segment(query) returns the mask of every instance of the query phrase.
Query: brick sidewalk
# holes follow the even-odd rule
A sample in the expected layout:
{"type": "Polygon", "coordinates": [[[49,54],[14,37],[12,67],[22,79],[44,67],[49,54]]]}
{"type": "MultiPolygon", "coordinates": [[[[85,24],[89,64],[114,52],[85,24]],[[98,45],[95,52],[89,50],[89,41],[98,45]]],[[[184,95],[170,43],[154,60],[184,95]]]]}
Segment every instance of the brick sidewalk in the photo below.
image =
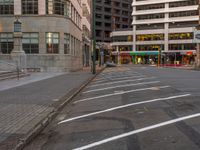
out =
{"type": "MultiPolygon", "coordinates": [[[[14,149],[21,142],[26,139],[29,134],[32,134],[33,130],[40,124],[45,126],[48,115],[54,112],[62,104],[80,88],[80,87],[88,82],[95,76],[90,73],[89,68],[85,68],[81,71],[61,75],[51,78],[31,83],[23,85],[18,87],[14,87],[6,90],[0,91],[0,150],[7,150],[14,149]]],[[[98,72],[102,68],[97,68],[98,72]]]]}

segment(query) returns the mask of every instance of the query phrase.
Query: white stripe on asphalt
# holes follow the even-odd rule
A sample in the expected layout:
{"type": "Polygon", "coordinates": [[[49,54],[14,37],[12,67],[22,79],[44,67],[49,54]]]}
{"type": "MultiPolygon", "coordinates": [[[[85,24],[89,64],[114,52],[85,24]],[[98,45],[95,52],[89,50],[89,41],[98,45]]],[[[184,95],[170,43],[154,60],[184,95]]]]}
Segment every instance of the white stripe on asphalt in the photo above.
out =
{"type": "Polygon", "coordinates": [[[97,89],[91,90],[89,90],[85,92],[83,92],[84,94],[87,93],[95,92],[100,91],[111,89],[119,88],[122,87],[126,87],[140,85],[153,84],[161,82],[159,81],[153,81],[151,82],[144,82],[132,84],[123,85],[115,86],[104,88],[97,89]]]}
{"type": "Polygon", "coordinates": [[[131,74],[123,74],[125,75],[111,76],[110,75],[104,76],[100,77],[102,76],[100,76],[95,79],[95,81],[103,80],[113,78],[118,78],[125,77],[138,76],[143,76],[145,75],[131,74]]]}
{"type": "Polygon", "coordinates": [[[104,110],[91,113],[79,116],[64,120],[58,123],[59,124],[65,123],[80,119],[92,116],[99,114],[105,113],[106,112],[110,112],[115,110],[119,110],[120,109],[129,107],[138,105],[150,103],[160,101],[164,101],[168,100],[173,99],[184,97],[190,96],[192,94],[183,94],[185,95],[180,95],[172,96],[164,98],[159,98],[151,100],[150,100],[139,102],[129,104],[123,105],[116,107],[111,108],[104,110]]]}
{"type": "Polygon", "coordinates": [[[173,124],[179,122],[194,118],[199,117],[200,117],[200,113],[198,113],[191,115],[182,117],[175,119],[164,122],[150,126],[136,130],[129,132],[121,134],[120,135],[111,137],[97,142],[95,142],[85,146],[73,149],[74,150],[84,150],[94,147],[110,142],[123,138],[133,135],[147,131],[151,130],[165,126],[173,124]]]}
{"type": "Polygon", "coordinates": [[[102,83],[89,86],[90,87],[94,87],[103,85],[107,85],[119,83],[128,82],[137,81],[150,79],[154,79],[156,77],[151,77],[147,78],[142,78],[131,80],[127,80],[117,81],[106,83],[102,83]]]}
{"type": "Polygon", "coordinates": [[[95,84],[103,82],[108,82],[109,79],[111,83],[113,79],[114,80],[119,80],[117,81],[127,79],[134,79],[135,78],[146,77],[143,75],[139,76],[130,76],[126,77],[128,76],[124,77],[111,78],[109,77],[104,79],[92,81],[96,83],[95,84]]]}
{"type": "Polygon", "coordinates": [[[148,90],[161,89],[171,87],[169,86],[155,86],[157,87],[144,88],[140,89],[136,89],[128,91],[123,91],[116,93],[108,94],[94,97],[82,99],[82,100],[75,101],[74,104],[81,102],[88,101],[96,99],[108,97],[113,96],[124,94],[134,92],[143,91],[148,90]]]}

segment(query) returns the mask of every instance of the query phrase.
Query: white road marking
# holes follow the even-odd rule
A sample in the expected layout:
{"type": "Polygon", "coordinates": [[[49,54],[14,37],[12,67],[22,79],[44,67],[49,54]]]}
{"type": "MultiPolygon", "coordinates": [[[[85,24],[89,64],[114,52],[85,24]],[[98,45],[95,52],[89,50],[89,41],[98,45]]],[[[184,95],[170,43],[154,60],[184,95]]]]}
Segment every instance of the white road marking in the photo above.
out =
{"type": "Polygon", "coordinates": [[[127,79],[134,79],[135,78],[146,77],[142,75],[140,76],[130,76],[126,77],[128,76],[124,77],[110,78],[110,77],[100,80],[96,80],[92,82],[95,82],[95,84],[103,82],[112,82],[112,80],[119,80],[117,81],[127,79]],[[111,81],[108,81],[109,80],[111,81]]]}
{"type": "Polygon", "coordinates": [[[145,75],[131,74],[122,74],[124,75],[110,76],[112,75],[100,76],[95,79],[95,81],[103,80],[108,79],[112,78],[110,79],[115,78],[127,77],[136,76],[143,76],[145,75]]]}
{"type": "Polygon", "coordinates": [[[132,86],[140,85],[153,84],[161,82],[159,81],[153,81],[151,82],[144,82],[131,84],[123,85],[115,86],[104,88],[97,89],[91,90],[89,90],[85,92],[83,92],[84,94],[87,93],[95,92],[100,91],[111,89],[123,87],[127,87],[132,86]]]}
{"type": "Polygon", "coordinates": [[[123,138],[140,133],[151,130],[165,126],[173,124],[179,122],[186,120],[195,118],[200,117],[200,113],[195,113],[197,114],[191,114],[193,115],[186,116],[171,120],[157,124],[151,126],[145,127],[140,129],[125,133],[115,136],[109,138],[96,142],[90,144],[85,146],[73,149],[74,150],[84,150],[98,146],[103,144],[117,140],[123,138]]]}
{"type": "MultiPolygon", "coordinates": [[[[151,87],[147,88],[137,89],[126,91],[124,91],[116,93],[108,94],[94,97],[82,99],[82,100],[75,101],[74,104],[81,102],[88,101],[96,99],[108,97],[113,96],[124,94],[128,93],[141,91],[150,90],[154,89],[156,87],[151,87]]],[[[159,86],[157,87],[161,89],[171,87],[169,86],[159,86]]]]}
{"type": "Polygon", "coordinates": [[[103,85],[107,85],[119,83],[127,82],[138,81],[150,79],[154,79],[156,77],[149,77],[147,78],[141,78],[132,80],[128,80],[116,81],[111,82],[107,83],[102,83],[89,86],[90,87],[94,87],[103,85]]]}
{"type": "Polygon", "coordinates": [[[64,120],[58,123],[59,124],[65,123],[80,119],[92,116],[99,114],[105,113],[106,112],[110,112],[112,111],[121,109],[133,106],[144,104],[155,102],[160,101],[164,101],[172,99],[180,98],[189,96],[192,94],[186,94],[182,95],[179,95],[162,98],[159,98],[151,100],[144,101],[140,102],[132,103],[124,105],[118,106],[119,107],[114,107],[104,110],[91,113],[75,117],[64,120]]]}

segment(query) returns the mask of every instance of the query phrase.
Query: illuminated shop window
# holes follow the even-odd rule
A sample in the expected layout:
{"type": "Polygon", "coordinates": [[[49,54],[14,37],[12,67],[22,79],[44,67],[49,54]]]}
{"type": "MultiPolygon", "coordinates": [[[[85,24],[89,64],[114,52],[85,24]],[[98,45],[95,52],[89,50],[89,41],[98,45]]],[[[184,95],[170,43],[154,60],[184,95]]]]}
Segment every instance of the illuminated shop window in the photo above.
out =
{"type": "Polygon", "coordinates": [[[155,41],[164,40],[164,34],[143,34],[141,35],[137,35],[136,38],[137,41],[155,41]]]}
{"type": "Polygon", "coordinates": [[[169,40],[180,40],[189,39],[193,39],[193,33],[172,33],[170,34],[169,35],[169,40]]]}

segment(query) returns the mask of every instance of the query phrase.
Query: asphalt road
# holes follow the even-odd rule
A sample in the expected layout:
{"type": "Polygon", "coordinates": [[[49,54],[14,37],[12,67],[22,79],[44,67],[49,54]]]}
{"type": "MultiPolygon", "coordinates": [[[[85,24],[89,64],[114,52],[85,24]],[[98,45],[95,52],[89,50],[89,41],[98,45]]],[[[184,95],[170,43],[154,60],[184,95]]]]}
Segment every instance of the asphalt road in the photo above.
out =
{"type": "Polygon", "coordinates": [[[125,66],[127,67],[109,68],[102,73],[89,85],[68,105],[58,115],[52,123],[33,141],[24,150],[82,150],[86,149],[99,150],[200,150],[200,72],[198,71],[164,68],[133,66],[125,66]]]}

